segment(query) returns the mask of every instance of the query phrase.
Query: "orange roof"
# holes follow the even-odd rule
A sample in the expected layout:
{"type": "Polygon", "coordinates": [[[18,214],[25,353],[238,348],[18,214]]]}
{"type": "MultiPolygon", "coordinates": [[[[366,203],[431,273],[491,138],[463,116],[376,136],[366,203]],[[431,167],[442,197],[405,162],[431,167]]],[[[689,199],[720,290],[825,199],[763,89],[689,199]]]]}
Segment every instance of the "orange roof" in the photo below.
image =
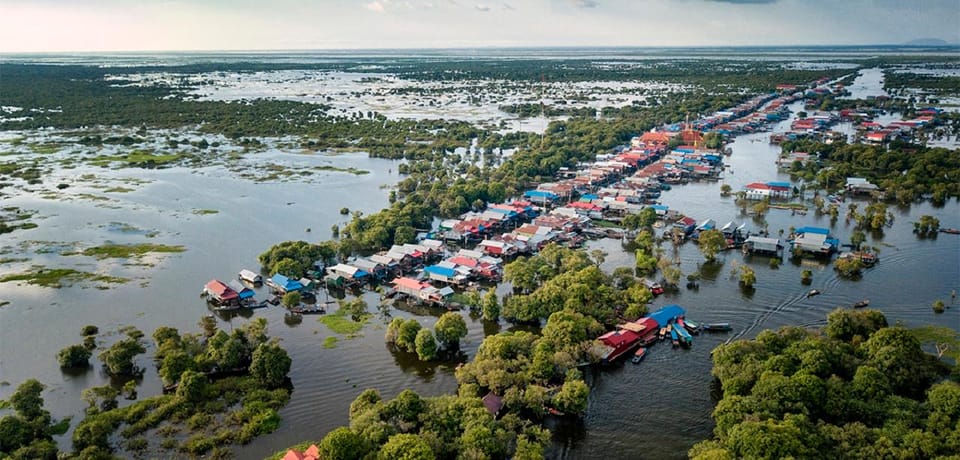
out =
{"type": "Polygon", "coordinates": [[[398,287],[403,287],[411,289],[422,289],[423,285],[420,281],[413,279],[405,277],[401,277],[393,280],[393,284],[398,287]]]}
{"type": "Polygon", "coordinates": [[[641,142],[648,143],[668,143],[672,136],[668,133],[664,132],[647,132],[642,134],[640,138],[641,142]]]}
{"type": "Polygon", "coordinates": [[[283,460],[319,460],[320,456],[318,447],[315,444],[310,446],[307,450],[302,453],[292,449],[288,450],[286,454],[284,455],[283,460]]]}

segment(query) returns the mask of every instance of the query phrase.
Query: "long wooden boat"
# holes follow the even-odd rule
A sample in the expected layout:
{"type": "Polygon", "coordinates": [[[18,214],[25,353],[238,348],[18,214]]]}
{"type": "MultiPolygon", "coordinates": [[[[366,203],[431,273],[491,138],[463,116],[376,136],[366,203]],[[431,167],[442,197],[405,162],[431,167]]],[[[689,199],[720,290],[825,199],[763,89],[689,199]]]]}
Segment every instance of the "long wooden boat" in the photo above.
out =
{"type": "Polygon", "coordinates": [[[952,234],[960,234],[960,229],[954,228],[941,228],[939,231],[943,233],[952,234]]]}
{"type": "Polygon", "coordinates": [[[679,321],[691,334],[698,335],[701,329],[701,325],[692,321],[684,319],[682,319],[679,321]]]}
{"type": "Polygon", "coordinates": [[[688,331],[681,325],[683,324],[679,324],[674,326],[673,331],[674,329],[679,337],[680,344],[688,346],[692,344],[692,337],[688,331]]]}
{"type": "Polygon", "coordinates": [[[292,313],[302,314],[300,315],[309,314],[326,314],[326,309],[318,305],[300,305],[302,306],[293,307],[289,309],[292,313]]]}
{"type": "Polygon", "coordinates": [[[677,328],[670,328],[670,332],[672,343],[675,347],[680,345],[679,336],[677,332],[677,328]]]}
{"type": "Polygon", "coordinates": [[[721,322],[717,323],[708,323],[703,326],[703,330],[710,332],[726,332],[732,330],[732,328],[729,323],[725,322],[721,322]]]}

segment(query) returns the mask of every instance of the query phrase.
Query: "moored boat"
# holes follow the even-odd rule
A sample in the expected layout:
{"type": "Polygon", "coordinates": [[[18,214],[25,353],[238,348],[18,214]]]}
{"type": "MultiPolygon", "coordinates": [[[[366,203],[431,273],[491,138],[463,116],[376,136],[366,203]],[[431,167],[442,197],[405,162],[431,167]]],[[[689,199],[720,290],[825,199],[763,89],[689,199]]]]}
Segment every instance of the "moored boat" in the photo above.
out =
{"type": "Polygon", "coordinates": [[[636,364],[640,363],[646,355],[647,349],[642,347],[637,350],[632,358],[632,363],[636,364]]]}
{"type": "Polygon", "coordinates": [[[862,300],[857,302],[853,304],[853,308],[860,308],[867,307],[870,303],[869,299],[864,299],[862,300]]]}
{"type": "Polygon", "coordinates": [[[689,320],[683,319],[679,321],[691,334],[698,335],[701,329],[701,325],[689,320]]]}
{"type": "Polygon", "coordinates": [[[642,278],[641,281],[651,292],[654,296],[658,295],[663,294],[664,290],[660,284],[645,278],[642,278]]]}
{"type": "Polygon", "coordinates": [[[678,331],[677,333],[677,328],[671,327],[669,329],[671,337],[672,345],[675,347],[680,345],[680,341],[678,331]]]}
{"type": "Polygon", "coordinates": [[[726,322],[720,322],[716,323],[708,323],[703,326],[703,330],[711,332],[726,332],[732,330],[732,328],[730,324],[726,322]]]}
{"type": "Polygon", "coordinates": [[[680,322],[683,320],[678,320],[678,324],[674,326],[673,330],[675,330],[678,336],[680,343],[683,345],[689,346],[692,345],[692,337],[688,331],[683,326],[680,322]]]}
{"type": "Polygon", "coordinates": [[[954,234],[960,234],[960,229],[954,228],[941,228],[939,231],[943,233],[954,234]]]}

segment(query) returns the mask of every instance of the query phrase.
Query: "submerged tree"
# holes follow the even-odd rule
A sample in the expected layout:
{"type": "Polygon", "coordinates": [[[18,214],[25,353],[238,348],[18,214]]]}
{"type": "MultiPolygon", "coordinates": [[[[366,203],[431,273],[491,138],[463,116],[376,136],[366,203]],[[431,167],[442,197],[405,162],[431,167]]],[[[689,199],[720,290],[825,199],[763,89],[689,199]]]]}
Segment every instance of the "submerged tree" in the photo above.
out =
{"type": "Polygon", "coordinates": [[[726,239],[720,231],[715,229],[710,229],[699,233],[698,241],[700,250],[708,262],[711,262],[715,260],[717,255],[726,245],[726,239]]]}

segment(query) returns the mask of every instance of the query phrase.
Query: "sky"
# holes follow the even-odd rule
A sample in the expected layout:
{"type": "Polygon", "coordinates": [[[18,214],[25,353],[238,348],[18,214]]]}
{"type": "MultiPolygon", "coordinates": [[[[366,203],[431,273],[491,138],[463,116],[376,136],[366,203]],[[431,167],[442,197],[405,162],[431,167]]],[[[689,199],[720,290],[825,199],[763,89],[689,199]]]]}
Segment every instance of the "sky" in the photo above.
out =
{"type": "Polygon", "coordinates": [[[934,38],[960,44],[960,0],[267,0],[0,0],[0,52],[61,52],[255,50],[584,46],[738,46],[899,44],[915,39],[934,38]]]}

